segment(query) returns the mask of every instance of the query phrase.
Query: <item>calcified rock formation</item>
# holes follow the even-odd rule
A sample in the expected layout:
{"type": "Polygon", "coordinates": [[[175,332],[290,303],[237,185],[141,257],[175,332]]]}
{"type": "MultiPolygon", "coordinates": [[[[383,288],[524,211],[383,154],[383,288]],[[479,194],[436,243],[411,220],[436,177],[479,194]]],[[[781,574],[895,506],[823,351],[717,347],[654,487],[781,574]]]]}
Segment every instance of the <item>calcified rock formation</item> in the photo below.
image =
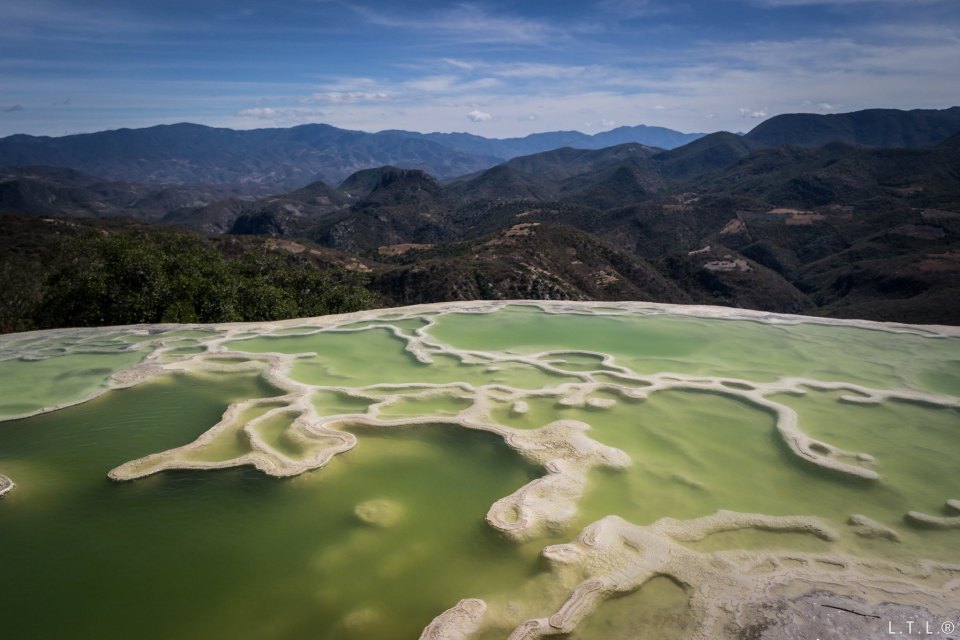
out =
{"type": "Polygon", "coordinates": [[[487,609],[486,604],[480,599],[463,599],[454,606],[438,616],[426,627],[421,635],[419,640],[466,640],[478,631],[481,626],[483,617],[487,609]]]}
{"type": "MultiPolygon", "coordinates": [[[[435,342],[428,333],[436,318],[427,316],[425,326],[413,332],[405,331],[366,312],[340,318],[278,323],[263,326],[262,332],[252,333],[249,325],[230,325],[216,330],[209,339],[202,340],[203,353],[171,359],[169,345],[162,343],[139,367],[113,375],[111,387],[130,386],[163,372],[261,370],[270,383],[288,393],[277,398],[248,400],[231,406],[217,425],[190,444],[121,465],[108,474],[114,480],[130,480],[168,469],[216,469],[248,464],[274,476],[289,476],[320,467],[357,444],[355,436],[346,429],[402,427],[420,424],[448,423],[495,433],[521,454],[544,467],[546,475],[494,505],[487,517],[492,525],[518,538],[530,538],[543,527],[568,522],[585,485],[585,475],[593,466],[623,467],[630,463],[627,455],[589,439],[585,423],[559,422],[534,431],[511,429],[490,421],[490,398],[510,401],[517,415],[527,412],[529,399],[552,394],[562,406],[588,406],[602,411],[615,401],[590,396],[604,390],[638,400],[664,390],[692,390],[716,393],[738,398],[775,415],[777,429],[785,444],[802,460],[840,473],[871,480],[879,478],[870,454],[846,451],[802,433],[796,411],[767,397],[783,393],[802,395],[809,389],[847,391],[846,402],[879,403],[894,399],[951,407],[960,406],[954,397],[914,391],[871,389],[850,383],[788,378],[766,384],[731,378],[672,374],[638,375],[605,354],[575,351],[549,352],[527,355],[457,349],[435,342]],[[251,354],[242,351],[244,339],[277,331],[283,336],[308,335],[323,331],[350,332],[384,327],[406,342],[406,350],[419,362],[429,364],[438,356],[452,356],[468,364],[483,364],[495,372],[506,366],[523,366],[572,381],[530,392],[497,384],[478,386],[467,384],[381,384],[368,387],[334,387],[309,385],[294,380],[289,373],[297,359],[314,354],[251,354]],[[380,410],[400,399],[444,394],[470,398],[474,405],[454,416],[383,419],[380,410]],[[330,391],[379,400],[363,414],[320,416],[310,401],[312,393],[330,391]],[[257,427],[283,414],[290,416],[288,436],[301,446],[297,456],[278,450],[263,440],[257,427]],[[248,451],[229,459],[204,460],[203,450],[220,438],[236,438],[239,431],[248,451]],[[579,371],[564,367],[566,357],[594,358],[602,369],[579,371]],[[266,413],[240,425],[240,416],[259,406],[273,407],[266,413]],[[349,328],[363,320],[368,321],[358,328],[349,328]]],[[[589,307],[564,304],[542,305],[553,311],[590,312],[589,307]]],[[[722,315],[768,320],[769,316],[725,309],[722,315]]],[[[430,311],[464,311],[464,306],[433,305],[430,311]]],[[[478,312],[489,312],[501,304],[466,305],[478,312]]],[[[393,321],[421,317],[422,309],[413,309],[393,321]]]]}
{"type": "Polygon", "coordinates": [[[954,514],[950,516],[941,517],[915,511],[911,511],[906,514],[905,519],[909,524],[920,527],[943,529],[960,529],[960,500],[952,499],[946,502],[945,506],[945,510],[954,514]]]}
{"type": "MultiPolygon", "coordinates": [[[[358,432],[439,424],[490,433],[542,470],[542,475],[495,502],[485,516],[489,525],[514,540],[526,541],[571,523],[593,468],[624,469],[634,463],[624,451],[596,441],[587,423],[563,418],[525,430],[506,426],[494,418],[494,406],[506,407],[513,417],[530,417],[535,401],[547,398],[560,407],[579,407],[602,412],[617,406],[618,400],[642,400],[669,390],[695,391],[729,397],[772,415],[776,435],[795,458],[840,477],[873,483],[882,481],[881,468],[869,452],[848,451],[806,434],[795,410],[773,398],[781,394],[800,395],[813,391],[839,392],[842,403],[879,404],[893,400],[954,409],[960,408],[957,397],[912,389],[879,389],[847,382],[788,376],[765,383],[734,377],[672,373],[639,374],[606,353],[567,350],[525,354],[452,348],[430,335],[439,315],[454,312],[490,313],[507,303],[462,303],[424,306],[391,312],[388,320],[382,311],[273,323],[205,327],[202,335],[175,335],[182,327],[60,331],[12,342],[0,336],[0,360],[13,357],[43,359],[78,353],[144,352],[143,362],[111,374],[97,390],[77,398],[58,398],[42,408],[6,420],[78,404],[108,390],[138,385],[157,376],[184,373],[257,371],[280,393],[276,397],[247,399],[230,405],[219,422],[192,442],[122,464],[108,473],[111,480],[130,481],[169,469],[220,469],[248,465],[272,476],[287,477],[317,469],[356,446],[358,432]],[[352,333],[384,328],[403,343],[413,361],[427,366],[444,358],[489,375],[490,382],[342,384],[310,384],[295,376],[294,366],[318,354],[245,352],[245,340],[266,336],[303,338],[322,333],[352,333]],[[404,402],[453,400],[458,408],[409,416],[394,410],[404,402]],[[535,373],[546,382],[537,389],[525,389],[496,381],[496,376],[518,370],[535,373]],[[340,394],[363,408],[324,411],[315,400],[322,394],[340,394]],[[420,318],[423,326],[412,329],[402,323],[420,318]]],[[[567,633],[609,596],[638,589],[655,576],[668,576],[686,589],[700,625],[697,638],[736,636],[753,622],[750,611],[778,598],[796,604],[795,585],[816,585],[838,596],[855,588],[862,597],[924,603],[934,609],[958,596],[960,568],[936,562],[912,568],[835,553],[707,552],[696,549],[696,542],[719,532],[741,530],[789,532],[833,542],[838,534],[816,518],[722,512],[688,521],[663,519],[643,528],[611,515],[587,527],[575,543],[549,547],[543,552],[563,586],[579,576],[563,605],[514,629],[512,640],[567,633]]],[[[850,326],[939,340],[960,335],[957,329],[806,319],[741,310],[628,303],[535,303],[546,313],[616,316],[666,314],[734,319],[773,324],[809,323],[850,326]]],[[[510,616],[479,599],[465,599],[433,620],[421,638],[459,640],[475,636],[492,621],[501,625],[510,616]]],[[[389,526],[403,514],[396,505],[373,501],[357,505],[355,516],[375,526],[389,526]]],[[[959,515],[938,516],[912,511],[904,519],[915,527],[960,528],[960,501],[949,500],[946,510],[959,515]]],[[[859,513],[847,523],[857,536],[894,542],[901,538],[896,531],[859,513]]],[[[0,496],[14,486],[0,475],[0,496]]]]}
{"type": "Polygon", "coordinates": [[[852,526],[856,534],[865,538],[882,538],[897,542],[901,540],[900,536],[894,529],[887,527],[876,521],[862,514],[854,514],[849,517],[848,524],[852,526]]]}
{"type": "Polygon", "coordinates": [[[15,487],[15,483],[9,478],[3,475],[0,475],[0,497],[1,497],[10,491],[15,487]]]}
{"type": "Polygon", "coordinates": [[[841,555],[780,552],[725,551],[708,553],[695,550],[686,545],[720,532],[743,529],[802,533],[833,542],[838,534],[813,517],[779,517],[721,511],[709,516],[687,521],[664,518],[646,527],[636,526],[612,515],[587,527],[574,543],[550,546],[542,553],[554,566],[556,571],[586,576],[556,611],[545,617],[528,620],[513,631],[509,640],[525,640],[569,633],[605,599],[613,595],[636,590],[655,577],[668,576],[684,587],[690,595],[691,614],[699,624],[693,638],[743,637],[743,630],[756,622],[749,611],[773,600],[787,601],[783,594],[799,585],[803,590],[814,584],[837,593],[856,592],[861,598],[872,597],[878,602],[892,596],[909,603],[918,602],[944,616],[956,614],[960,583],[960,565],[929,563],[910,569],[885,561],[865,560],[841,555]]]}
{"type": "Polygon", "coordinates": [[[528,458],[543,465],[547,471],[546,475],[528,484],[509,496],[497,501],[491,508],[486,517],[487,522],[497,529],[517,538],[527,539],[533,537],[545,527],[559,527],[572,519],[576,512],[576,505],[587,485],[586,472],[593,467],[624,468],[631,461],[624,452],[595,442],[585,435],[590,425],[572,420],[560,420],[533,432],[508,434],[506,442],[528,458]]]}

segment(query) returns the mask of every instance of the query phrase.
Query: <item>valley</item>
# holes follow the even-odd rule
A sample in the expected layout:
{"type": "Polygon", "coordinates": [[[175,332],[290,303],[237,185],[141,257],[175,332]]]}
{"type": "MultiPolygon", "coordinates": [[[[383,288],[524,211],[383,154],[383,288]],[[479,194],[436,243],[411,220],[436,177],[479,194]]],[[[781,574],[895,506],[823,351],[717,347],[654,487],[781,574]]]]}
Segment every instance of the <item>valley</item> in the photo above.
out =
{"type": "MultiPolygon", "coordinates": [[[[340,268],[361,276],[374,304],[395,305],[478,299],[642,300],[731,306],[770,311],[917,323],[960,324],[960,136],[935,137],[960,128],[960,108],[929,112],[866,111],[842,116],[779,116],[747,134],[713,133],[669,150],[634,142],[596,149],[561,148],[513,158],[486,168],[450,178],[468,165],[449,165],[435,176],[421,168],[388,165],[363,168],[338,181],[314,180],[285,192],[263,183],[185,184],[110,181],[69,169],[36,166],[7,168],[0,173],[0,223],[12,238],[14,226],[33,237],[36,248],[12,248],[3,254],[5,262],[42,263],[52,218],[72,218],[82,229],[147,237],[172,233],[217,247],[256,245],[284,260],[308,258],[317,268],[340,268]]],[[[34,271],[32,290],[44,290],[47,264],[34,271]]]]}

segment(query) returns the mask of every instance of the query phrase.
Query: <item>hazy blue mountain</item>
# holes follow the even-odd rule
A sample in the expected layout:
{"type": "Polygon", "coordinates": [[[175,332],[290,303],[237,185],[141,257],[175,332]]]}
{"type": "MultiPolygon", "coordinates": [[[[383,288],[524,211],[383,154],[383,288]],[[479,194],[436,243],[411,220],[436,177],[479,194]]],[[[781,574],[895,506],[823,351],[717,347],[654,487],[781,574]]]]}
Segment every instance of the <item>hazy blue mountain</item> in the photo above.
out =
{"type": "Polygon", "coordinates": [[[424,170],[441,177],[461,175],[497,164],[500,159],[460,152],[428,140],[392,133],[368,133],[315,124],[286,128],[241,131],[190,124],[177,124],[138,129],[124,129],[54,138],[16,135],[0,139],[0,165],[48,165],[72,168],[107,179],[158,184],[255,184],[300,187],[316,180],[336,184],[357,170],[389,164],[424,170]]]}
{"type": "Polygon", "coordinates": [[[705,134],[699,133],[684,133],[667,128],[639,125],[618,127],[612,130],[591,135],[575,131],[560,131],[531,134],[524,137],[493,139],[466,133],[433,133],[423,134],[393,130],[388,133],[408,135],[417,138],[424,138],[463,152],[498,157],[506,160],[525,155],[529,155],[564,147],[572,147],[582,149],[598,149],[626,143],[634,143],[665,149],[672,149],[691,142],[705,134]]]}
{"type": "Polygon", "coordinates": [[[651,158],[658,153],[657,149],[634,143],[628,143],[597,150],[578,149],[567,147],[515,158],[495,167],[448,183],[448,191],[457,202],[470,202],[482,200],[528,200],[549,201],[561,199],[600,208],[606,208],[631,202],[662,189],[663,181],[659,167],[651,158]]]}
{"type": "Polygon", "coordinates": [[[363,132],[346,130],[322,124],[242,131],[184,123],[137,129],[123,129],[58,137],[15,135],[0,139],[0,165],[34,165],[57,166],[83,171],[104,180],[158,184],[219,184],[276,186],[280,190],[305,185],[317,180],[335,184],[359,170],[393,165],[407,169],[419,169],[443,179],[473,173],[514,157],[570,146],[594,150],[625,142],[639,142],[668,149],[696,138],[702,134],[685,134],[657,127],[623,127],[592,136],[575,131],[534,134],[523,138],[496,140],[462,133],[424,134],[402,131],[363,132]]]}
{"type": "MultiPolygon", "coordinates": [[[[58,137],[15,135],[0,139],[0,166],[57,166],[85,172],[105,181],[152,184],[245,186],[279,193],[321,180],[334,185],[356,172],[387,165],[423,171],[442,180],[473,174],[503,162],[564,148],[593,150],[632,144],[648,149],[666,150],[655,159],[665,178],[685,179],[724,167],[758,148],[788,144],[811,147],[837,142],[858,146],[915,148],[932,145],[960,131],[960,106],[943,110],[871,110],[835,115],[796,114],[773,117],[744,136],[726,133],[686,134],[659,127],[622,127],[593,135],[572,131],[537,133],[522,138],[494,139],[463,133],[418,133],[402,131],[360,132],[319,124],[241,131],[190,124],[163,125],[140,129],[123,129],[58,137]]],[[[621,171],[611,182],[635,187],[641,184],[621,171]]]]}

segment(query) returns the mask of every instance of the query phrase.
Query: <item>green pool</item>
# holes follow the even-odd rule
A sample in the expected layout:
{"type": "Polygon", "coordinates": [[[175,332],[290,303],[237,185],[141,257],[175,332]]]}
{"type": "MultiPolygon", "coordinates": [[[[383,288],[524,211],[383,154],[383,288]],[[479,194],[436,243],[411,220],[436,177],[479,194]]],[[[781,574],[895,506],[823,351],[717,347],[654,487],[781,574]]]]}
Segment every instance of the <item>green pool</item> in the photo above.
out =
{"type": "Polygon", "coordinates": [[[960,595],[960,332],[946,328],[847,322],[635,303],[464,303],[254,325],[87,329],[0,336],[0,536],[0,636],[11,638],[385,638],[529,638],[572,632],[574,638],[719,637],[739,620],[722,605],[739,589],[741,599],[791,598],[810,586],[869,603],[897,593],[932,615],[949,615],[960,595]]]}

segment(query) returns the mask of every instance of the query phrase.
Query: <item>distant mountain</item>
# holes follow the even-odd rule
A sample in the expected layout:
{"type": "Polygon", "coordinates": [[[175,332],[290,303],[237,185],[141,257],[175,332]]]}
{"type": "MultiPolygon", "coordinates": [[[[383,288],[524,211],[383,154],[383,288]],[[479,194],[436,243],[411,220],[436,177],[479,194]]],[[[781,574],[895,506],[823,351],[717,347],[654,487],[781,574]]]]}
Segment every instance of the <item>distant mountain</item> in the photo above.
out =
{"type": "Polygon", "coordinates": [[[163,218],[163,222],[190,228],[210,234],[239,233],[277,236],[294,235],[304,226],[324,215],[345,208],[350,201],[349,196],[320,180],[290,193],[253,200],[228,199],[205,206],[180,208],[170,212],[163,218]]]}
{"type": "Polygon", "coordinates": [[[56,138],[15,135],[0,139],[0,165],[52,165],[82,170],[105,179],[156,184],[197,184],[268,185],[274,188],[294,188],[318,180],[335,184],[359,169],[391,164],[420,169],[442,177],[461,175],[497,164],[499,158],[463,153],[428,140],[392,133],[373,134],[314,124],[284,129],[264,129],[240,131],[189,124],[177,124],[138,129],[124,129],[56,138]]]}
{"type": "Polygon", "coordinates": [[[809,208],[830,205],[850,205],[870,201],[878,205],[896,201],[908,202],[916,206],[952,208],[960,205],[960,147],[950,139],[935,146],[923,149],[883,149],[861,148],[835,143],[816,149],[786,146],[759,150],[735,163],[700,180],[697,187],[710,192],[724,191],[761,200],[779,206],[809,208]]]}
{"type": "Polygon", "coordinates": [[[562,148],[522,157],[515,158],[505,163],[505,165],[529,174],[540,175],[547,179],[560,181],[590,172],[608,168],[624,161],[642,161],[653,157],[659,150],[635,143],[631,143],[595,150],[589,150],[570,148],[562,148]]]}
{"type": "Polygon", "coordinates": [[[107,181],[70,169],[60,167],[20,166],[16,167],[0,167],[0,214],[23,213],[58,216],[88,217],[126,216],[143,219],[160,220],[169,210],[185,207],[197,208],[219,202],[232,196],[246,197],[264,193],[256,185],[246,188],[241,187],[200,185],[182,186],[163,186],[107,181]]]}
{"type": "Polygon", "coordinates": [[[810,147],[816,147],[835,142],[867,147],[894,147],[917,148],[935,144],[960,131],[960,106],[941,110],[919,110],[872,109],[840,114],[787,114],[776,116],[765,121],[746,134],[747,139],[765,146],[776,146],[786,144],[810,147]]]}
{"type": "Polygon", "coordinates": [[[626,143],[636,143],[651,147],[670,149],[684,145],[704,135],[700,133],[684,133],[667,128],[639,125],[635,126],[623,126],[604,132],[591,135],[575,131],[559,131],[531,134],[524,137],[500,139],[492,139],[465,133],[434,133],[422,134],[392,130],[388,133],[428,139],[453,149],[467,153],[510,159],[518,156],[529,155],[564,147],[572,147],[582,149],[598,149],[626,143]]]}
{"type": "Polygon", "coordinates": [[[573,131],[536,134],[522,138],[499,140],[464,134],[424,134],[402,131],[363,132],[346,130],[322,124],[311,124],[294,127],[240,131],[184,123],[137,129],[123,129],[55,138],[15,135],[0,139],[0,165],[43,165],[70,168],[98,176],[102,180],[159,184],[198,184],[263,186],[279,190],[294,188],[318,180],[335,184],[359,170],[387,165],[423,170],[442,179],[464,175],[488,168],[510,158],[566,146],[595,149],[625,142],[639,142],[668,149],[700,136],[656,127],[623,127],[592,136],[573,131]]]}
{"type": "Polygon", "coordinates": [[[661,153],[655,156],[655,160],[659,163],[665,176],[681,180],[694,178],[731,165],[752,152],[763,147],[761,143],[727,132],[716,132],[703,137],[682,147],[661,153]]]}
{"type": "Polygon", "coordinates": [[[635,201],[663,189],[664,182],[657,164],[650,159],[660,151],[634,142],[598,150],[563,148],[513,159],[488,170],[449,182],[448,191],[457,201],[465,203],[486,199],[527,200],[549,201],[560,200],[583,203],[600,208],[607,208],[635,201]]]}
{"type": "MultiPolygon", "coordinates": [[[[280,195],[248,194],[223,187],[147,186],[99,179],[69,169],[46,167],[0,168],[0,210],[44,215],[25,227],[55,230],[75,223],[38,224],[52,217],[132,215],[166,221],[247,244],[251,235],[270,236],[269,245],[317,256],[338,256],[343,265],[371,274],[371,285],[389,303],[402,304],[450,299],[523,297],[546,298],[644,299],[727,305],[777,311],[905,321],[960,324],[960,133],[943,124],[954,109],[941,112],[896,112],[881,119],[882,138],[898,145],[939,137],[938,142],[918,147],[875,148],[866,143],[869,127],[853,129],[858,145],[836,140],[817,147],[796,144],[772,145],[753,134],[714,133],[667,151],[633,142],[597,149],[560,148],[521,156],[453,178],[441,179],[423,169],[390,164],[360,169],[337,182],[315,181],[285,189],[274,183],[251,183],[255,188],[286,191],[280,195]]],[[[418,149],[446,146],[393,133],[395,142],[418,149]]],[[[872,122],[873,114],[847,114],[846,122],[872,122]]],[[[5,271],[14,281],[25,269],[15,264],[5,271]]],[[[846,135],[842,126],[823,134],[829,138],[846,135]]],[[[331,133],[309,128],[299,133],[323,136],[331,133]]],[[[280,138],[295,130],[273,130],[280,138]]],[[[359,149],[376,141],[363,137],[359,149]]]]}
{"type": "MultiPolygon", "coordinates": [[[[54,166],[72,169],[96,176],[102,181],[164,185],[229,185],[282,193],[320,180],[334,185],[358,171],[387,165],[423,171],[442,180],[474,174],[507,161],[563,149],[599,150],[633,143],[654,159],[662,178],[686,180],[731,164],[757,148],[788,144],[813,148],[836,141],[855,146],[917,148],[934,144],[960,131],[960,106],[943,110],[871,110],[835,115],[796,114],[773,117],[742,137],[731,133],[689,134],[658,127],[643,126],[623,127],[592,135],[571,131],[539,133],[520,138],[492,139],[465,133],[419,133],[393,130],[370,133],[346,130],[322,124],[241,131],[190,124],[163,125],[141,129],[124,129],[58,137],[15,135],[0,139],[0,166],[54,166]]],[[[629,193],[647,193],[654,187],[645,168],[625,166],[606,182],[610,185],[623,185],[629,193]]],[[[514,164],[509,167],[528,174],[542,171],[528,165],[514,164]]],[[[569,150],[557,160],[568,163],[569,150]]],[[[542,165],[549,160],[544,156],[536,161],[542,165]]],[[[640,152],[633,152],[635,166],[640,152]]]]}

